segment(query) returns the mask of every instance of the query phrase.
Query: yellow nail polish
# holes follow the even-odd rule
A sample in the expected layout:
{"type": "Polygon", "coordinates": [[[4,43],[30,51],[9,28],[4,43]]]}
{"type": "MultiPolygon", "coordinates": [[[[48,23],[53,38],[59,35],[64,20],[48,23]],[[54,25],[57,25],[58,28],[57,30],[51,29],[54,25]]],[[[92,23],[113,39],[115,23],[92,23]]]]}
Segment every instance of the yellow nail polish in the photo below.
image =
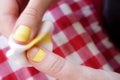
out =
{"type": "Polygon", "coordinates": [[[33,57],[30,58],[31,60],[35,62],[39,62],[43,60],[46,55],[46,53],[42,50],[40,49],[37,54],[33,57]]]}
{"type": "Polygon", "coordinates": [[[31,33],[31,29],[28,27],[24,25],[20,25],[15,32],[13,36],[13,39],[20,42],[26,42],[29,38],[31,33]]]}

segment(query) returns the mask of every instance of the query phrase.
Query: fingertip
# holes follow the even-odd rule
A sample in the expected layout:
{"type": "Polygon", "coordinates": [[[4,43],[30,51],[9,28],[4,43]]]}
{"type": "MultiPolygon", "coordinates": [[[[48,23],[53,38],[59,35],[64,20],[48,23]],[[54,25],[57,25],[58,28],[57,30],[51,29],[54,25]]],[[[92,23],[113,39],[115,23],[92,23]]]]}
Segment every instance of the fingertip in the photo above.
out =
{"type": "Polygon", "coordinates": [[[22,25],[20,25],[16,30],[13,35],[13,39],[18,42],[25,43],[29,40],[31,34],[31,30],[28,26],[22,25]]]}
{"type": "Polygon", "coordinates": [[[37,63],[41,62],[45,57],[46,56],[46,52],[42,49],[36,46],[34,46],[34,47],[27,51],[27,56],[30,62],[31,61],[37,63]]]}

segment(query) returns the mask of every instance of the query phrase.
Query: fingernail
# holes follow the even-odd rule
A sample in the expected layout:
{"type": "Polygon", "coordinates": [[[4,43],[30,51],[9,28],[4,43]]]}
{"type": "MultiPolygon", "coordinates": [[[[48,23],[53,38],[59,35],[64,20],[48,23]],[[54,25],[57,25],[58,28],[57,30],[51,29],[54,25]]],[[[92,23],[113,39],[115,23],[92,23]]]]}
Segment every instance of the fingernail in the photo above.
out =
{"type": "Polygon", "coordinates": [[[46,55],[45,51],[41,50],[43,49],[38,48],[34,48],[28,52],[28,55],[27,55],[30,60],[34,62],[39,62],[43,60],[46,55]]]}
{"type": "Polygon", "coordinates": [[[15,32],[13,36],[13,39],[20,42],[24,42],[23,43],[27,41],[27,39],[28,41],[31,33],[31,29],[27,26],[23,25],[20,25],[15,32]]]}

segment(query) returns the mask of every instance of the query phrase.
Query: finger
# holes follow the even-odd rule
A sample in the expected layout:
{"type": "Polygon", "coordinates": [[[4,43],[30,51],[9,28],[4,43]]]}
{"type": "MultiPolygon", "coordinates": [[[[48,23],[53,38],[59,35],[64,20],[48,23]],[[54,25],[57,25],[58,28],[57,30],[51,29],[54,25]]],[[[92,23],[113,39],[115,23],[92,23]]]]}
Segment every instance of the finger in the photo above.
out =
{"type": "Polygon", "coordinates": [[[35,36],[39,29],[39,26],[41,22],[42,17],[44,13],[49,6],[51,0],[47,1],[49,0],[29,0],[28,4],[23,12],[18,19],[16,25],[15,24],[16,28],[13,36],[14,40],[15,40],[22,43],[27,43],[35,36]]]}
{"type": "Polygon", "coordinates": [[[56,55],[53,53],[47,50],[42,48],[42,49],[38,47],[33,47],[32,49],[27,52],[27,57],[29,61],[33,66],[34,67],[38,70],[43,72],[60,80],[119,80],[120,78],[120,74],[115,73],[113,72],[95,69],[89,67],[77,65],[70,62],[57,55],[56,55]]]}
{"type": "Polygon", "coordinates": [[[68,61],[59,56],[56,55],[49,51],[46,51],[48,50],[42,48],[41,50],[39,47],[35,47],[33,48],[27,52],[27,56],[31,64],[38,70],[48,74],[56,78],[64,80],[75,80],[80,79],[80,75],[82,72],[83,71],[79,68],[81,67],[77,65],[74,65],[68,61]],[[67,76],[71,76],[70,78],[67,76]],[[79,72],[81,71],[81,73],[79,72]]]}
{"type": "Polygon", "coordinates": [[[0,27],[0,32],[1,32],[6,36],[8,37],[11,32],[11,31],[16,20],[18,15],[18,10],[19,12],[18,7],[18,5],[16,1],[17,0],[1,0],[0,3],[0,25],[3,27],[0,27]]]}

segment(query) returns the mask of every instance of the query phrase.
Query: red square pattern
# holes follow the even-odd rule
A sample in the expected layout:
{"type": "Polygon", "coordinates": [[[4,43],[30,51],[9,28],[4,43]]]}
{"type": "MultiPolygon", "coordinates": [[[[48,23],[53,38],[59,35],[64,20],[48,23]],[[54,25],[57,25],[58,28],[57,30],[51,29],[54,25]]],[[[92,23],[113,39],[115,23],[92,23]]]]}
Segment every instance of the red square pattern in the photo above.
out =
{"type": "Polygon", "coordinates": [[[0,63],[4,62],[4,60],[5,62],[7,58],[6,57],[4,54],[3,50],[0,50],[0,63]]]}
{"type": "Polygon", "coordinates": [[[71,22],[72,23],[78,22],[78,20],[76,16],[72,14],[68,14],[70,15],[67,15],[67,17],[71,22]]]}
{"type": "Polygon", "coordinates": [[[63,30],[64,33],[68,39],[69,40],[77,36],[78,34],[73,27],[74,26],[70,26],[63,30]]]}
{"type": "Polygon", "coordinates": [[[86,61],[92,57],[93,55],[89,49],[88,50],[88,46],[87,48],[86,46],[82,48],[77,51],[80,56],[84,62],[85,61],[86,61]]]}
{"type": "Polygon", "coordinates": [[[109,60],[113,59],[114,56],[112,55],[110,50],[105,50],[107,51],[102,52],[103,55],[107,61],[111,61],[109,60]]]}
{"type": "Polygon", "coordinates": [[[94,38],[95,43],[96,43],[104,39],[105,38],[107,37],[104,35],[103,36],[104,33],[100,31],[101,32],[94,33],[92,36],[93,40],[94,38]],[[99,36],[99,37],[98,38],[98,36],[99,36]]]}
{"type": "Polygon", "coordinates": [[[103,65],[108,63],[104,57],[101,53],[100,53],[96,55],[96,57],[99,63],[103,65]]]}
{"type": "Polygon", "coordinates": [[[32,67],[29,67],[27,68],[31,75],[35,75],[35,74],[39,73],[39,71],[32,67]]]}
{"type": "Polygon", "coordinates": [[[65,54],[63,52],[60,48],[61,47],[58,47],[54,49],[53,52],[58,55],[64,58],[65,58],[65,54]]]}
{"type": "Polygon", "coordinates": [[[61,30],[61,29],[58,24],[54,23],[55,28],[54,26],[54,32],[52,33],[56,34],[60,32],[61,30]]]}
{"type": "Polygon", "coordinates": [[[70,40],[70,44],[72,45],[75,50],[78,50],[86,45],[86,44],[80,35],[79,35],[74,38],[70,40]]]}
{"type": "Polygon", "coordinates": [[[119,67],[115,69],[115,72],[120,73],[120,67],[119,67]]]}
{"type": "Polygon", "coordinates": [[[74,3],[70,5],[71,9],[74,11],[76,11],[80,9],[80,6],[76,3],[74,3]]]}
{"type": "Polygon", "coordinates": [[[50,11],[52,14],[53,15],[55,16],[53,16],[55,20],[57,20],[61,18],[63,15],[64,17],[63,13],[59,7],[57,7],[50,11]]]}
{"type": "Polygon", "coordinates": [[[109,61],[110,66],[114,69],[112,70],[114,70],[118,69],[120,66],[120,64],[114,59],[110,60],[109,61]]]}
{"type": "Polygon", "coordinates": [[[62,17],[55,22],[58,24],[58,25],[62,30],[70,26],[71,25],[72,25],[71,21],[65,16],[62,17]]]}
{"type": "Polygon", "coordinates": [[[97,21],[95,15],[93,14],[87,17],[89,21],[90,24],[91,22],[91,24],[97,21]]]}
{"type": "Polygon", "coordinates": [[[93,68],[94,68],[98,69],[102,67],[103,64],[100,64],[96,57],[94,56],[92,57],[86,61],[85,60],[84,65],[89,66],[93,68]]]}
{"type": "Polygon", "coordinates": [[[60,47],[62,51],[63,51],[65,56],[67,56],[74,52],[75,51],[73,47],[74,46],[69,43],[67,43],[65,44],[60,47]]]}
{"type": "Polygon", "coordinates": [[[92,40],[88,33],[85,33],[81,34],[81,36],[85,43],[93,42],[92,41],[92,40]]]}
{"type": "Polygon", "coordinates": [[[80,23],[82,23],[83,27],[88,27],[89,26],[89,22],[87,18],[82,15],[84,14],[80,15],[83,17],[80,17],[80,23]]]}
{"type": "Polygon", "coordinates": [[[4,77],[3,78],[2,80],[18,80],[15,74],[16,73],[12,73],[4,77]]]}

